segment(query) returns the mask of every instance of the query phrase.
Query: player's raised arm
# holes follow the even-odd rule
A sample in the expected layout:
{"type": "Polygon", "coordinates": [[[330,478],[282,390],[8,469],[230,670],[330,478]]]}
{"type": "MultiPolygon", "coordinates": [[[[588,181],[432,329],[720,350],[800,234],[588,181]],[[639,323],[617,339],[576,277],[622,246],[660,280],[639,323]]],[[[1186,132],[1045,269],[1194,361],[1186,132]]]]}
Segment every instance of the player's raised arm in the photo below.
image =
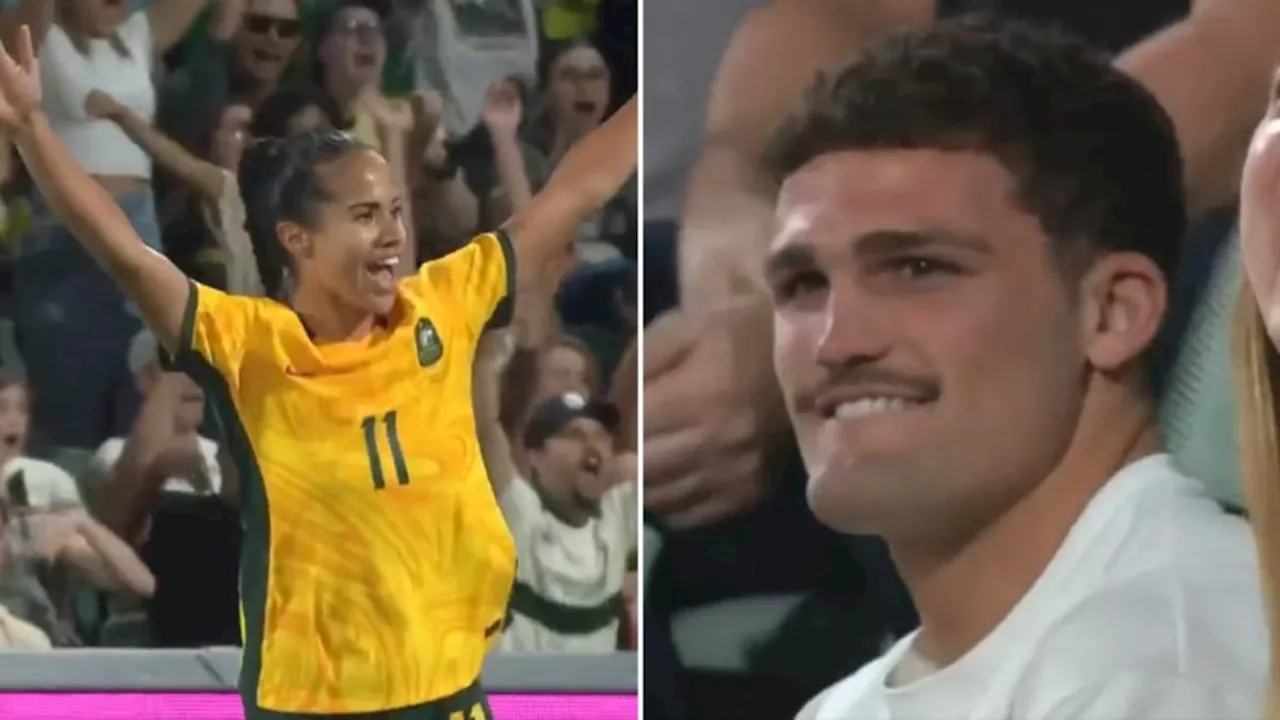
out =
{"type": "Polygon", "coordinates": [[[114,199],[74,159],[40,110],[42,97],[38,69],[29,28],[23,26],[17,36],[16,58],[0,45],[0,125],[12,139],[44,199],[84,247],[137,305],[160,341],[170,350],[176,350],[190,289],[186,278],[167,258],[147,248],[114,199]]]}
{"type": "Polygon", "coordinates": [[[518,276],[517,285],[523,287],[539,281],[551,260],[562,257],[575,238],[578,225],[612,198],[635,170],[637,161],[637,100],[633,97],[604,123],[584,138],[566,154],[545,186],[504,225],[512,239],[518,276]]]}

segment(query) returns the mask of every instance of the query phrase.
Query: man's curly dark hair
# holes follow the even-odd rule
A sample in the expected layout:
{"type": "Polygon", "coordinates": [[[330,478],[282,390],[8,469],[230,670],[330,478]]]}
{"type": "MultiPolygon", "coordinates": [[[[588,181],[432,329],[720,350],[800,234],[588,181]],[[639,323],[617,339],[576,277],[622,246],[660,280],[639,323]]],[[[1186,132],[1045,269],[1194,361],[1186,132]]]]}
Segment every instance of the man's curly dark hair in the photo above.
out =
{"type": "Polygon", "coordinates": [[[1133,251],[1149,256],[1170,281],[1175,274],[1179,242],[1187,226],[1181,157],[1171,119],[1147,89],[1114,67],[1108,54],[1055,29],[969,16],[898,34],[870,46],[858,59],[837,73],[821,77],[810,91],[802,111],[785,123],[766,149],[762,166],[776,185],[817,157],[837,151],[870,149],[934,149],[990,153],[1016,178],[1020,204],[1039,220],[1065,267],[1081,270],[1101,252],[1133,251]]]}

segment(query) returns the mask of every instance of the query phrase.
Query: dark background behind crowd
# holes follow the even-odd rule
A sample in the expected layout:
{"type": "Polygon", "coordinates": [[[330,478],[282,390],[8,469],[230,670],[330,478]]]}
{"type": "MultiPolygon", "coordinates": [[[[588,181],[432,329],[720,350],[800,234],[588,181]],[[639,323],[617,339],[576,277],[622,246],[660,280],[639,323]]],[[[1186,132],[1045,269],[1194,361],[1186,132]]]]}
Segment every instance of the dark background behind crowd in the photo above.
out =
{"type": "MultiPolygon", "coordinates": [[[[441,256],[500,224],[538,189],[568,149],[636,91],[636,3],[625,0],[498,0],[485,2],[398,0],[10,0],[0,5],[0,30],[6,38],[23,22],[33,28],[45,90],[45,113],[81,164],[113,194],[149,246],[168,255],[196,280],[238,293],[288,293],[257,271],[270,260],[247,239],[236,171],[247,143],[314,129],[344,129],[380,150],[404,180],[410,246],[404,268],[441,256]]],[[[182,375],[164,372],[156,345],[135,312],[33,191],[11,146],[0,147],[0,363],[0,467],[5,468],[0,517],[5,539],[0,559],[0,637],[13,649],[82,646],[190,647],[239,644],[237,589],[240,530],[234,485],[198,388],[182,375]]],[[[517,439],[532,409],[565,391],[604,397],[634,415],[636,383],[612,381],[633,373],[636,311],[637,199],[634,181],[595,218],[581,227],[556,297],[518,297],[517,321],[497,377],[503,431],[517,439]]],[[[635,449],[629,426],[615,438],[622,454],[635,449]]],[[[633,644],[633,633],[621,632],[620,646],[633,644]]]]}

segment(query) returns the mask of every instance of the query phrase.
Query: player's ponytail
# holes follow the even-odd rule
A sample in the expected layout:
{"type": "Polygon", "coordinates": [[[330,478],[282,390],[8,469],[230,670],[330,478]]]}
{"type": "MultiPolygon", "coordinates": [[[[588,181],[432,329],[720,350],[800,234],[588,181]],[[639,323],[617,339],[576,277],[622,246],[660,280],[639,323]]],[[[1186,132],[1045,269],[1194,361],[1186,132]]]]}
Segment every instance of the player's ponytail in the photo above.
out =
{"type": "Polygon", "coordinates": [[[245,229],[250,238],[265,292],[268,296],[283,301],[288,290],[286,281],[291,271],[291,259],[279,240],[277,227],[284,221],[306,225],[310,221],[315,204],[325,199],[325,191],[316,176],[316,169],[351,150],[366,147],[346,133],[313,131],[281,139],[262,139],[250,145],[243,154],[238,172],[238,180],[245,210],[245,229]]]}
{"type": "Polygon", "coordinates": [[[279,299],[285,270],[288,260],[283,246],[278,242],[275,228],[278,218],[275,209],[276,203],[273,191],[275,168],[283,151],[282,141],[274,139],[263,139],[252,144],[244,151],[238,170],[238,181],[245,210],[245,230],[250,238],[256,262],[265,293],[269,297],[279,299]]]}

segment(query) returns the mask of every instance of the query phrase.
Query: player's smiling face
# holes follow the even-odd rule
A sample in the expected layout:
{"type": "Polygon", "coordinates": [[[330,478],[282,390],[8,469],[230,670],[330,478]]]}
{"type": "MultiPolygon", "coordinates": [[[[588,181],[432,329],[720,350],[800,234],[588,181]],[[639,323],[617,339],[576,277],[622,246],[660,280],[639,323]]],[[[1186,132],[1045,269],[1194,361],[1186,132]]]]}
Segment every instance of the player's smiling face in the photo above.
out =
{"type": "Polygon", "coordinates": [[[840,531],[902,533],[947,517],[973,521],[1030,489],[1012,484],[1045,477],[1067,447],[1080,414],[1086,368],[1079,315],[1039,221],[1017,203],[1015,178],[993,158],[984,154],[925,150],[869,150],[828,153],[813,160],[786,179],[778,200],[775,237],[767,272],[775,303],[775,365],[808,470],[810,503],[819,519],[840,531]]]}
{"type": "Polygon", "coordinates": [[[361,311],[380,315],[389,312],[395,302],[400,256],[407,240],[401,212],[401,194],[387,162],[375,151],[362,149],[349,152],[317,169],[318,178],[329,197],[317,207],[313,225],[304,239],[290,250],[298,266],[298,283],[318,283],[327,294],[347,306],[361,311]]]}

